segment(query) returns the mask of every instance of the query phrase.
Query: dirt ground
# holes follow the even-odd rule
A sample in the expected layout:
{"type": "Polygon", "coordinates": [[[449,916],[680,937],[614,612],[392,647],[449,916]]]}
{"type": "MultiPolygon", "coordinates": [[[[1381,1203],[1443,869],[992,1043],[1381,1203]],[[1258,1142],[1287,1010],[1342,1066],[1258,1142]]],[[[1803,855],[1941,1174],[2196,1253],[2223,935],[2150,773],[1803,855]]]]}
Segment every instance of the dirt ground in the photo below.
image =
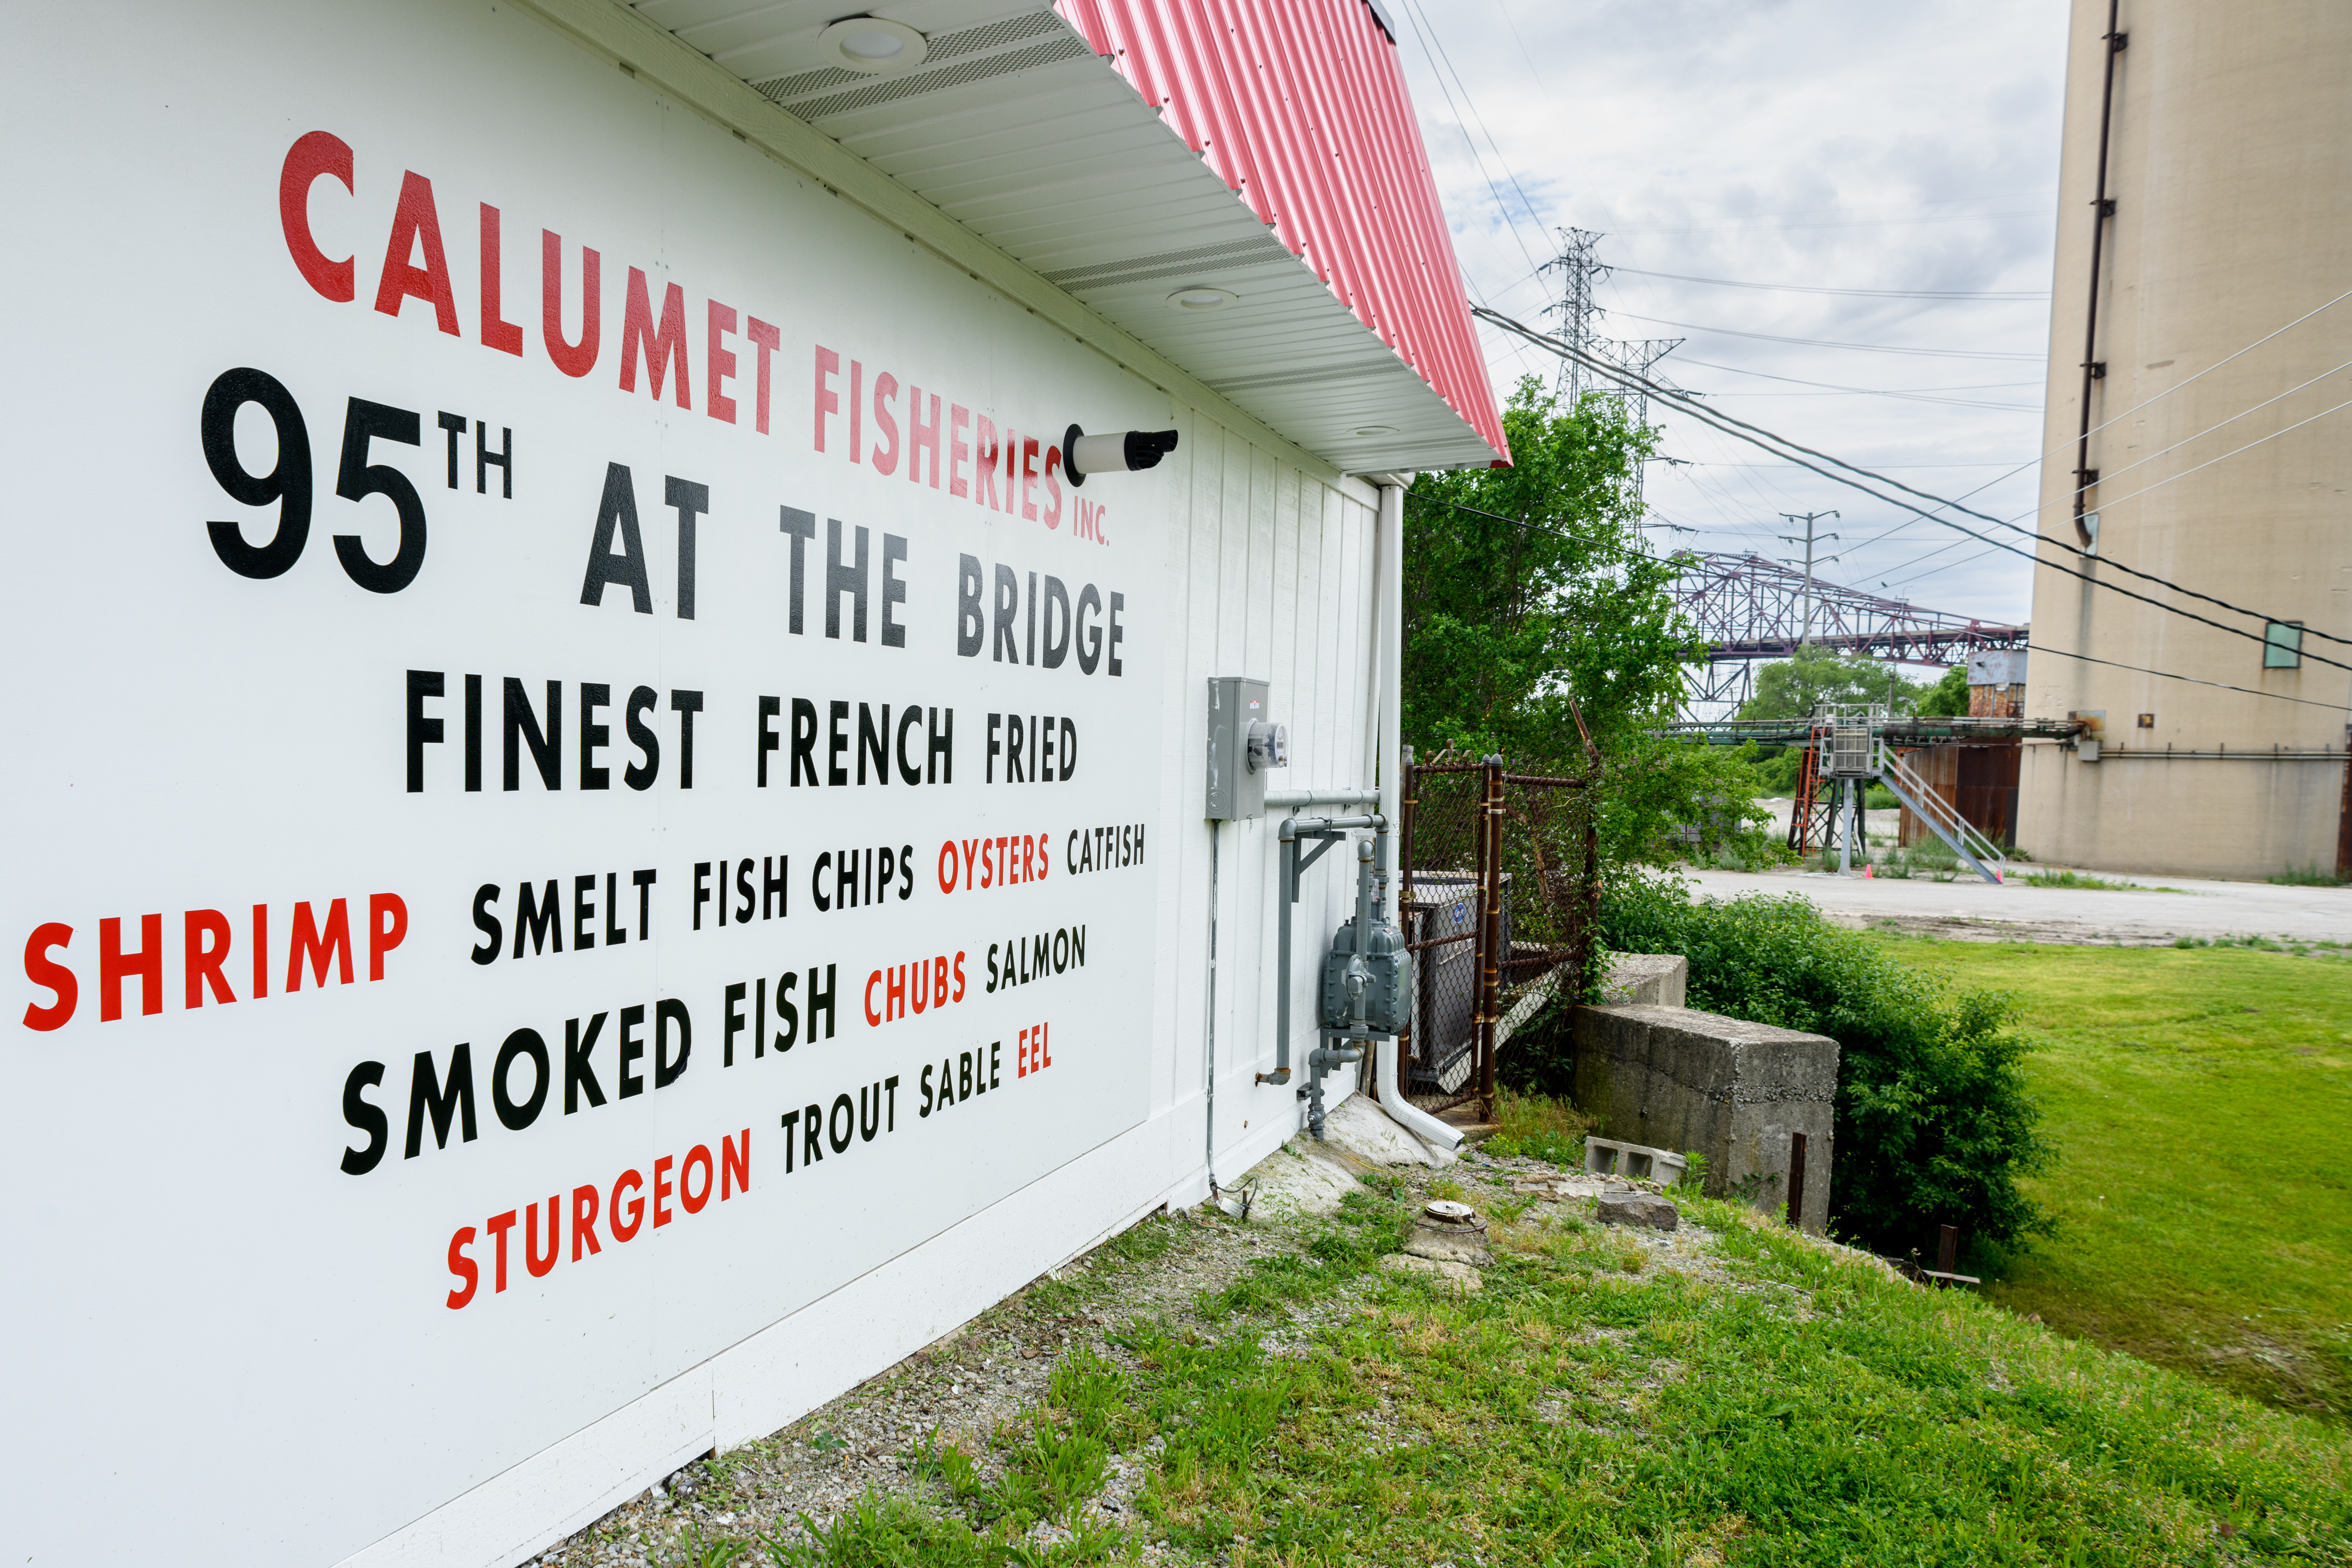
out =
{"type": "Polygon", "coordinates": [[[2168,945],[2184,937],[2209,939],[2257,935],[2285,942],[2352,944],[2352,888],[2304,887],[2100,872],[2102,879],[2139,884],[2126,889],[2035,888],[2023,879],[2036,868],[2019,866],[2017,877],[1999,887],[1967,874],[1952,881],[1851,878],[1787,869],[1751,873],[1706,869],[1684,872],[1703,895],[1718,898],[1757,893],[1802,895],[1839,923],[1898,930],[1954,940],[2142,946],[2168,945]]]}

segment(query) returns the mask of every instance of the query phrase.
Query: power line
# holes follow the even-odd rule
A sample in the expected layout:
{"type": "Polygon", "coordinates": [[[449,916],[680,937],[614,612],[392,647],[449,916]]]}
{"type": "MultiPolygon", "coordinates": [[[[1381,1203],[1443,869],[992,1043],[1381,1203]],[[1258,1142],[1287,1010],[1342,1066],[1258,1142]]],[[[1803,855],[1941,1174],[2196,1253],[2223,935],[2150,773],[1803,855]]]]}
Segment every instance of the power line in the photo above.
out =
{"type": "MultiPolygon", "coordinates": [[[[2005,411],[2040,411],[2041,405],[2028,405],[1995,404],[1978,400],[1963,400],[1933,395],[1934,389],[1904,390],[1859,388],[1815,382],[1745,369],[1679,358],[1677,363],[1814,388],[1822,388],[1835,394],[1874,395],[2005,411]]],[[[2043,385],[2041,381],[2014,384],[1988,384],[1988,388],[2043,385]]],[[[1940,389],[1949,391],[1978,389],[1970,386],[1940,389]]]]}
{"type": "MultiPolygon", "coordinates": [[[[2108,558],[2095,556],[2092,552],[2061,541],[2048,538],[2036,531],[2021,527],[2016,521],[1998,518],[1959,505],[1957,501],[1936,496],[1902,482],[1858,467],[1825,453],[1805,447],[1790,439],[1715,410],[1708,409],[1705,411],[1705,417],[1724,421],[1769,438],[1772,442],[1832,464],[1839,468],[1856,473],[1895,489],[1937,503],[1937,510],[1949,509],[2021,534],[2033,540],[2037,547],[2036,552],[2031,552],[1990,540],[1983,541],[2032,560],[2037,563],[2104,587],[2109,591],[2151,605],[2175,614],[2252,640],[2267,643],[2267,637],[2238,628],[2230,627],[2175,606],[2163,604],[2116,585],[2073,570],[2054,562],[2044,560],[2038,555],[2038,546],[2047,544],[2073,554],[2079,559],[2102,563],[2132,576],[2158,584],[2173,591],[2231,611],[2262,619],[2267,624],[2276,618],[2262,612],[2237,605],[2211,595],[2200,593],[2153,574],[2144,572],[2108,558]]],[[[2260,445],[2347,407],[2352,407],[2352,399],[2265,437],[2178,474],[2103,504],[2118,504],[2123,500],[2129,500],[2218,462],[2260,445]]],[[[1975,538],[1983,539],[1984,536],[1977,534],[1948,519],[1936,518],[1932,512],[1916,508],[1908,507],[1908,503],[1894,502],[1920,512],[1921,515],[1975,538]]],[[[2307,628],[2306,635],[2342,644],[2352,645],[2352,639],[2307,628]]],[[[1821,469],[1813,469],[1827,477],[1874,494],[1853,481],[1821,469]]],[[[2308,656],[2325,663],[2352,670],[2352,665],[2339,665],[2337,661],[2326,659],[2315,654],[2308,656]]],[[[1688,410],[1697,410],[1701,405],[1679,399],[1679,405],[1688,410]]],[[[1664,395],[1675,395],[1666,389],[1655,388],[1664,395]]],[[[1612,374],[1627,374],[1610,367],[1612,374]]],[[[1881,500],[1889,500],[1893,498],[1877,496],[1881,500]]],[[[2029,511],[2019,516],[2032,516],[2034,512],[2029,511]]],[[[1517,326],[1518,331],[1524,332],[1528,330],[1517,326]]],[[[1799,464],[1811,468],[1811,464],[1799,464]]],[[[1759,440],[1757,445],[1765,445],[1759,440]]]]}
{"type": "MultiPolygon", "coordinates": [[[[1938,510],[1948,508],[2021,532],[2028,532],[2009,521],[1990,517],[1905,484],[1858,468],[1691,400],[1668,389],[1596,360],[1592,367],[1627,383],[1639,382],[1661,399],[1719,430],[1769,451],[1778,451],[1774,444],[1810,456],[1891,487],[1937,503],[1938,510]]],[[[1948,519],[1936,517],[1934,512],[1896,498],[1884,495],[1855,479],[1779,451],[1787,461],[1862,491],[1885,503],[1899,506],[2000,549],[2032,561],[2037,564],[2069,575],[2119,595],[2221,631],[2268,646],[2267,637],[2227,626],[2185,609],[2144,595],[2039,556],[2038,551],[2031,552],[1979,534],[1948,519]]],[[[2275,618],[2189,590],[2170,581],[2108,561],[2107,564],[2189,596],[2217,605],[2234,613],[2244,614],[2270,622],[2275,618]]],[[[1554,353],[1568,353],[1576,352],[1540,336],[1528,328],[1480,306],[1478,313],[1497,320],[1554,353]]],[[[2304,657],[2336,668],[2352,670],[2352,666],[2315,654],[2307,654],[2304,657]]],[[[2306,634],[2343,644],[2352,641],[2306,628],[2306,634]]],[[[2032,533],[2037,545],[2047,543],[2072,550],[2062,542],[2032,533]]],[[[2074,551],[2079,556],[2098,561],[2080,551],[2074,551]]]]}
{"type": "Polygon", "coordinates": [[[2046,302],[2050,298],[2049,292],[1927,290],[1894,290],[1791,285],[1730,280],[1659,272],[1630,268],[1614,268],[1631,275],[1706,285],[1751,289],[1856,298],[2018,302],[2046,302]]]}
{"type": "MultiPolygon", "coordinates": [[[[1503,199],[1492,175],[1487,173],[1483,156],[1478,153],[1475,140],[1471,137],[1468,125],[1457,110],[1456,123],[1497,205],[1510,229],[1515,241],[1533,269],[1538,267],[1519,234],[1516,220],[1511,217],[1509,206],[1503,199]]],[[[1417,14],[1417,8],[1407,6],[1407,15],[1433,73],[1448,104],[1449,110],[1454,110],[1454,95],[1437,64],[1437,52],[1442,52],[1442,44],[1433,52],[1430,41],[1433,32],[1417,14]]],[[[1533,216],[1531,205],[1527,205],[1525,195],[1520,191],[1522,205],[1527,205],[1529,216],[1533,216]]],[[[1498,162],[1502,159],[1498,143],[1496,147],[1498,162]]],[[[1511,177],[1515,189],[1518,188],[1515,174],[1511,177]]],[[[1467,89],[1465,84],[1463,89],[1466,102],[1467,89]]],[[[1481,130],[1486,130],[1481,117],[1479,122],[1481,130]]],[[[1491,144],[1493,141],[1490,132],[1487,137],[1491,144]]],[[[1510,174],[1506,164],[1506,174],[1510,174]]]]}
{"type": "Polygon", "coordinates": [[[2289,697],[2284,695],[2110,661],[2036,644],[2032,647],[2035,654],[2043,653],[2164,679],[2207,686],[2266,699],[2318,707],[2334,711],[2352,710],[2345,705],[2289,697]]]}
{"type": "Polygon", "coordinates": [[[1948,224],[2029,217],[2047,219],[2053,216],[2049,208],[2029,210],[1918,216],[1906,217],[1807,223],[1770,222],[1670,226],[1623,227],[1611,231],[1618,234],[1656,236],[1733,232],[1778,233],[1878,226],[1948,224]]]}
{"type": "MultiPolygon", "coordinates": [[[[2110,480],[2116,476],[2177,451],[2191,442],[2200,439],[2254,413],[2267,407],[2315,384],[2352,368],[2352,361],[2347,361],[2334,367],[2261,403],[2252,405],[2227,418],[2207,426],[2139,459],[2113,469],[2102,471],[2100,483],[2110,480]]],[[[2136,493],[2145,493],[2145,489],[2136,493]]]]}
{"type": "Polygon", "coordinates": [[[1989,360],[2046,363],[2048,355],[1983,351],[1948,351],[1896,345],[1864,344],[1786,336],[1670,321],[1618,310],[1612,312],[1630,319],[1684,330],[1804,346],[1934,357],[1989,360]]]}
{"type": "MultiPolygon", "coordinates": [[[[2168,679],[2202,685],[2261,698],[2337,710],[2352,710],[2347,705],[2319,702],[2142,667],[2127,665],[2036,644],[2033,651],[2168,679]]],[[[1574,537],[1542,524],[1505,516],[1444,498],[1408,490],[1404,499],[1436,504],[1526,530],[1552,533],[1560,537],[1574,537]]]]}

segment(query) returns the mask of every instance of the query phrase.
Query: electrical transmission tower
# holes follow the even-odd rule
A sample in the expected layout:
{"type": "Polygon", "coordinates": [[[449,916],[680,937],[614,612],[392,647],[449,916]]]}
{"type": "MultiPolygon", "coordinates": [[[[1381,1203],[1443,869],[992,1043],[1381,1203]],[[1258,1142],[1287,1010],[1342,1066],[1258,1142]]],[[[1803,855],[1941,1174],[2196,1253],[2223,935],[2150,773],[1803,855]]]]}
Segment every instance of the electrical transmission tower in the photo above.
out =
{"type": "MultiPolygon", "coordinates": [[[[1685,342],[1681,339],[1623,341],[1600,337],[1593,330],[1595,318],[1605,312],[1593,302],[1593,285],[1612,270],[1596,257],[1601,232],[1567,228],[1559,230],[1562,250],[1540,270],[1559,274],[1562,297],[1547,310],[1561,318],[1556,336],[1572,349],[1649,380],[1653,366],[1685,342]]],[[[1587,391],[1631,398],[1633,423],[1646,426],[1648,397],[1644,391],[1630,390],[1573,357],[1563,357],[1556,389],[1572,408],[1587,391]]],[[[1643,470],[1637,468],[1633,480],[1636,503],[1642,499],[1643,470]]]]}
{"type": "MultiPolygon", "coordinates": [[[[1596,248],[1602,234],[1570,227],[1559,230],[1562,251],[1539,269],[1560,274],[1561,299],[1547,310],[1561,318],[1557,336],[1571,349],[1605,359],[1592,332],[1592,320],[1599,311],[1592,300],[1593,285],[1611,269],[1597,259],[1596,248]]],[[[1614,384],[1573,357],[1562,357],[1556,389],[1572,408],[1584,392],[1605,387],[1614,391],[1614,384]]]]}

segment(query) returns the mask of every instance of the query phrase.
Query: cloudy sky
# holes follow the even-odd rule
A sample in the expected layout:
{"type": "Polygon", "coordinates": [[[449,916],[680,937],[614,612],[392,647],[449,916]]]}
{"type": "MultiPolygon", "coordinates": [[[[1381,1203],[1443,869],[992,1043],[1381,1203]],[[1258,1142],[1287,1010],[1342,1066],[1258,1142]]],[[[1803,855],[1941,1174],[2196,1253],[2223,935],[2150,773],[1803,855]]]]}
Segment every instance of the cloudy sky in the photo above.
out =
{"type": "MultiPolygon", "coordinates": [[[[1387,0],[1472,299],[1542,328],[1559,283],[1536,268],[1558,251],[1559,227],[1601,231],[1598,256],[1616,269],[1596,287],[1597,332],[1615,340],[1685,339],[1657,370],[1736,416],[1928,490],[2009,518],[2032,509],[2043,389],[2067,6],[2054,0],[1987,0],[1969,6],[1842,0],[1387,0]]],[[[1692,421],[1654,412],[1675,463],[1651,466],[1647,499],[1663,544],[1789,557],[1781,513],[1839,510],[1822,576],[1952,612],[2022,621],[2030,602],[2028,564],[1775,459],[1692,421]]],[[[1490,329],[1483,333],[1498,397],[1530,370],[1550,376],[1559,362],[1490,329]]]]}

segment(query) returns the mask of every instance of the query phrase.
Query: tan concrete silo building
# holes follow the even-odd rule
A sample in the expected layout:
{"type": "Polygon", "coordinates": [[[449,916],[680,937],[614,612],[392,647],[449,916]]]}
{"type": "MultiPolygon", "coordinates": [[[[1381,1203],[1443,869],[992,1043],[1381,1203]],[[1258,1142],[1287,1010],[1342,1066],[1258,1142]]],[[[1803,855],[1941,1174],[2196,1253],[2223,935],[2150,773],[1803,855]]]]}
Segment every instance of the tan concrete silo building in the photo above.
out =
{"type": "Polygon", "coordinates": [[[2352,7],[2338,0],[2074,0],[2072,10],[2040,522],[2042,538],[2095,552],[2090,563],[2045,543],[2041,553],[2100,580],[2097,587],[2046,565],[2036,568],[2027,704],[2032,717],[2083,716],[2097,743],[2026,748],[2017,841],[2045,861],[2109,868],[2249,878],[2314,867],[2345,876],[2352,845],[2345,763],[2352,679],[2352,300],[2321,309],[2352,287],[2352,7]],[[2219,622],[2228,632],[2109,590],[2112,584],[2219,622]],[[2240,608],[2233,611],[2116,570],[2126,565],[2240,608]]]}

